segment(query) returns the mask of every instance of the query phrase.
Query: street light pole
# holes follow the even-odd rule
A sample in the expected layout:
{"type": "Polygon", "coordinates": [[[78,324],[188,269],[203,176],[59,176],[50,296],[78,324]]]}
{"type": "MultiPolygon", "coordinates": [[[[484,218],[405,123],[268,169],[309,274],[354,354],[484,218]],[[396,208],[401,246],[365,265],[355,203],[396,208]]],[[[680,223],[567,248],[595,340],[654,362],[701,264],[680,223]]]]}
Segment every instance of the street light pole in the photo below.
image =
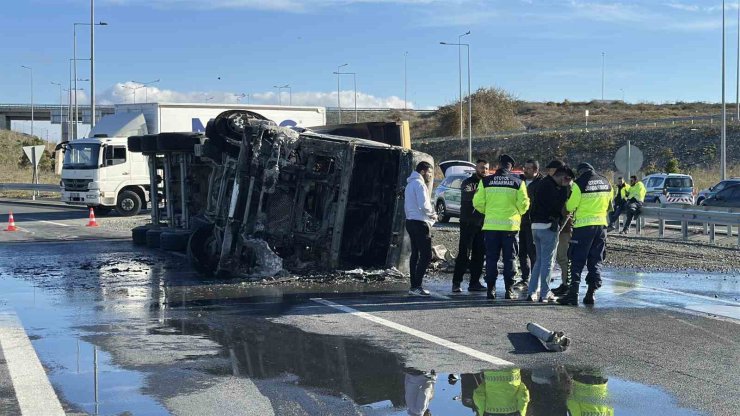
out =
{"type": "Polygon", "coordinates": [[[95,25],[94,20],[94,0],[90,0],[91,9],[90,18],[90,97],[91,119],[90,126],[91,124],[91,130],[95,125],[96,119],[95,102],[95,73],[94,42],[95,25]]]}
{"type": "MultiPolygon", "coordinates": [[[[335,72],[335,73],[338,77],[338,79],[340,75],[352,75],[353,77],[354,93],[354,103],[355,121],[357,124],[358,120],[357,99],[357,91],[356,76],[356,72],[335,72]]],[[[341,123],[341,118],[340,121],[341,123]]]]}
{"type": "Polygon", "coordinates": [[[738,7],[738,24],[737,31],[738,29],[737,40],[737,55],[736,78],[736,117],[735,121],[740,123],[740,0],[738,0],[737,9],[738,7]]]}
{"type": "Polygon", "coordinates": [[[459,84],[460,106],[460,135],[462,140],[464,137],[464,118],[462,88],[462,69],[461,48],[462,44],[461,42],[461,38],[470,34],[470,31],[465,33],[458,36],[458,55],[459,61],[459,84]]]}
{"type": "Polygon", "coordinates": [[[29,70],[30,72],[30,81],[31,103],[31,136],[35,135],[34,134],[34,104],[33,83],[33,70],[30,66],[21,65],[21,67],[29,70]]]}
{"type": "MultiPolygon", "coordinates": [[[[467,48],[468,66],[468,109],[469,113],[468,117],[469,127],[469,137],[468,141],[469,153],[469,160],[473,161],[472,160],[472,99],[470,87],[470,45],[467,43],[454,43],[440,42],[441,45],[452,46],[456,46],[460,47],[464,46],[467,48]]],[[[463,125],[462,120],[462,99],[461,101],[461,140],[464,140],[463,125]]]]}
{"type": "Polygon", "coordinates": [[[721,180],[726,180],[726,113],[725,90],[725,0],[723,0],[722,5],[723,6],[722,11],[722,121],[721,142],[720,171],[721,180]]]}
{"type": "Polygon", "coordinates": [[[408,51],[404,52],[404,110],[407,110],[407,61],[408,51]]]}
{"type": "Polygon", "coordinates": [[[133,81],[133,80],[130,82],[138,84],[145,89],[145,102],[148,102],[148,86],[152,84],[154,84],[160,82],[160,79],[156,79],[156,80],[148,82],[141,82],[133,81]]]}
{"type": "Polygon", "coordinates": [[[345,64],[339,65],[336,72],[333,73],[337,75],[337,93],[338,113],[338,124],[341,124],[341,110],[340,89],[340,69],[348,65],[346,62],[345,64]]]}
{"type": "MultiPolygon", "coordinates": [[[[59,87],[59,99],[60,119],[60,131],[63,124],[63,100],[62,95],[63,85],[60,83],[55,82],[51,81],[51,84],[59,87]]],[[[60,134],[60,140],[61,138],[61,132],[60,134]]]]}
{"type": "Polygon", "coordinates": [[[91,86],[91,98],[92,120],[91,127],[94,126],[95,117],[94,114],[94,85],[93,87],[94,73],[92,70],[94,67],[94,56],[92,55],[93,47],[94,26],[107,26],[108,24],[102,21],[98,23],[93,23],[94,19],[94,15],[91,15],[91,23],[73,23],[73,67],[74,89],[74,119],[75,121],[73,131],[73,136],[75,140],[77,137],[77,122],[79,118],[78,110],[77,91],[78,91],[77,84],[77,68],[76,64],[77,60],[85,60],[83,59],[77,59],[76,52],[76,26],[91,26],[91,74],[90,78],[91,86]]]}

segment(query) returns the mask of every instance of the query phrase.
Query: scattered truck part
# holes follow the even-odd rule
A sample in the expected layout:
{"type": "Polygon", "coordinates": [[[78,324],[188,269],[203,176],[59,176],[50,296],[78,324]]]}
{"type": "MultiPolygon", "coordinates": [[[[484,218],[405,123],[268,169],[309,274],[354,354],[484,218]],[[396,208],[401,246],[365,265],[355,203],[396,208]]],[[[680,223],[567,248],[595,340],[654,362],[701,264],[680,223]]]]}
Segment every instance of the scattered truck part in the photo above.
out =
{"type": "Polygon", "coordinates": [[[570,344],[570,339],[561,331],[551,331],[535,323],[528,323],[527,328],[528,332],[537,338],[544,346],[548,351],[561,352],[566,351],[570,344]]]}

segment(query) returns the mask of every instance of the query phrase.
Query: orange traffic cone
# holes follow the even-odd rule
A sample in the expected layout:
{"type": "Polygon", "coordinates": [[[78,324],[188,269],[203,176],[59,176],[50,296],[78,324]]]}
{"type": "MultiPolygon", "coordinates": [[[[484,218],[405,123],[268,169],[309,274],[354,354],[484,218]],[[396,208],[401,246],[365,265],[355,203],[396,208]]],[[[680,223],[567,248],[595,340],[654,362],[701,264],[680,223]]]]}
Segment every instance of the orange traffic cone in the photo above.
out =
{"type": "Polygon", "coordinates": [[[89,221],[87,225],[85,226],[90,227],[97,227],[99,226],[96,221],[93,208],[91,206],[89,213],[89,221]]]}
{"type": "Polygon", "coordinates": [[[12,211],[10,211],[9,214],[8,226],[6,230],[4,231],[17,231],[17,227],[16,227],[12,211]]]}

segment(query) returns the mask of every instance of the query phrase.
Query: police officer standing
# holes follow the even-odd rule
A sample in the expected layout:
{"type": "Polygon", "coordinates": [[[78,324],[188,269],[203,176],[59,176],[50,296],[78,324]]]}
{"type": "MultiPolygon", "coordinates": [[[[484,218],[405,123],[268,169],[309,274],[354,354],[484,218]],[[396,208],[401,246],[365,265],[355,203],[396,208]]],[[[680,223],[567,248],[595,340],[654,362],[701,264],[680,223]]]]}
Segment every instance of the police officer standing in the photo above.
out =
{"type": "Polygon", "coordinates": [[[571,188],[572,192],[566,204],[567,211],[574,213],[573,233],[570,243],[571,265],[571,275],[570,286],[567,294],[559,299],[558,303],[565,305],[577,305],[581,276],[584,266],[589,270],[586,279],[588,290],[583,300],[583,304],[594,304],[595,299],[594,293],[601,285],[600,267],[605,257],[606,247],[606,227],[608,223],[608,214],[611,209],[613,197],[611,185],[607,178],[595,172],[593,166],[587,163],[582,163],[577,167],[578,177],[571,188]]]}
{"type": "Polygon", "coordinates": [[[485,248],[482,228],[483,226],[484,216],[473,207],[473,199],[480,182],[488,173],[489,165],[486,160],[480,159],[476,163],[476,169],[475,173],[462,182],[461,189],[460,222],[460,232],[458,252],[455,262],[455,267],[453,275],[452,292],[457,293],[461,292],[461,284],[466,270],[470,270],[470,282],[467,291],[485,291],[485,287],[480,283],[483,267],[485,248]]]}
{"type": "Polygon", "coordinates": [[[521,217],[529,208],[530,203],[525,182],[518,176],[511,173],[515,160],[506,154],[499,156],[499,169],[492,175],[486,176],[480,183],[473,200],[473,205],[475,209],[484,214],[483,228],[486,251],[486,271],[487,299],[495,299],[495,285],[498,274],[498,260],[503,256],[505,291],[505,299],[513,299],[512,285],[515,272],[516,250],[516,235],[520,228],[521,217]]]}

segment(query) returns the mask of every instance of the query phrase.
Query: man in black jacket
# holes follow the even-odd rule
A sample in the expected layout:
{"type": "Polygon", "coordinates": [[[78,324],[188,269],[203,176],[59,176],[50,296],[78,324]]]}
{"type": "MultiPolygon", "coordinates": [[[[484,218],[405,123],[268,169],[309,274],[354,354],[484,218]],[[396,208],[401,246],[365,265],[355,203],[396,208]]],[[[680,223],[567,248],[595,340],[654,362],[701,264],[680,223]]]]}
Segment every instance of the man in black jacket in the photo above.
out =
{"type": "MultiPolygon", "coordinates": [[[[522,216],[519,234],[518,255],[520,265],[521,279],[516,285],[520,288],[526,290],[528,286],[532,266],[534,266],[536,259],[536,253],[531,226],[529,211],[522,216]]],[[[524,163],[522,179],[527,183],[527,192],[531,199],[537,185],[543,177],[539,170],[539,163],[535,160],[529,159],[524,163]]]]}
{"type": "Polygon", "coordinates": [[[489,167],[488,161],[479,158],[476,163],[476,172],[461,183],[460,233],[458,253],[455,263],[452,292],[457,293],[462,292],[461,285],[465,271],[470,270],[470,281],[467,291],[485,291],[486,287],[479,282],[482,274],[485,250],[482,228],[484,219],[484,215],[473,208],[472,201],[480,182],[487,174],[489,167]]]}

